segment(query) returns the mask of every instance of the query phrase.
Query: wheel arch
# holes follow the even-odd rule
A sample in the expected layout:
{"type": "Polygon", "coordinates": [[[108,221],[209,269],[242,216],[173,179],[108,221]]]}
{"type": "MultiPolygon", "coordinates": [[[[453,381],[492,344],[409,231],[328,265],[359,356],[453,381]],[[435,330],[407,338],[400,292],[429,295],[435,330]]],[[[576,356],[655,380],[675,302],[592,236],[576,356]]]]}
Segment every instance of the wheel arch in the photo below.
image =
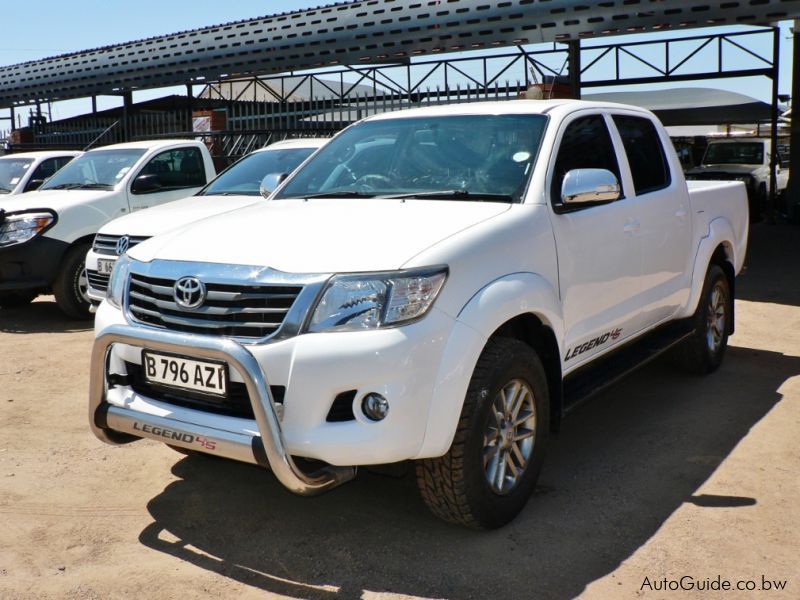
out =
{"type": "Polygon", "coordinates": [[[561,359],[561,353],[553,329],[547,325],[534,313],[523,313],[502,324],[490,337],[507,337],[516,339],[530,346],[538,355],[545,370],[548,385],[550,408],[550,430],[554,432],[559,430],[563,411],[563,393],[561,359]]]}
{"type": "Polygon", "coordinates": [[[544,364],[551,393],[551,427],[559,427],[561,411],[561,349],[559,341],[563,338],[563,325],[560,302],[556,291],[542,276],[532,273],[514,273],[491,282],[471,297],[458,314],[444,349],[430,403],[425,435],[416,459],[442,456],[451,446],[469,383],[479,358],[489,340],[494,336],[514,337],[532,346],[544,364]]]}

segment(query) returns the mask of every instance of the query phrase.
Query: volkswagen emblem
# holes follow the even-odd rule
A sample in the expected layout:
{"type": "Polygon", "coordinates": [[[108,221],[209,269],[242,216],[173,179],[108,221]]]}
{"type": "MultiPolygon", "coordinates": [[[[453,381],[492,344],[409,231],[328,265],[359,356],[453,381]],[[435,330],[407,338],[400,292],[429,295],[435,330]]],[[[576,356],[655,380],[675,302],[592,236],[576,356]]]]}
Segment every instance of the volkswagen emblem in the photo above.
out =
{"type": "Polygon", "coordinates": [[[206,298],[206,289],[204,284],[196,277],[181,277],[174,285],[173,291],[176,304],[180,307],[186,309],[194,309],[200,307],[204,302],[206,298]]]}
{"type": "Polygon", "coordinates": [[[117,240],[116,245],[116,251],[117,255],[121,256],[129,249],[130,243],[130,239],[126,234],[117,240]]]}

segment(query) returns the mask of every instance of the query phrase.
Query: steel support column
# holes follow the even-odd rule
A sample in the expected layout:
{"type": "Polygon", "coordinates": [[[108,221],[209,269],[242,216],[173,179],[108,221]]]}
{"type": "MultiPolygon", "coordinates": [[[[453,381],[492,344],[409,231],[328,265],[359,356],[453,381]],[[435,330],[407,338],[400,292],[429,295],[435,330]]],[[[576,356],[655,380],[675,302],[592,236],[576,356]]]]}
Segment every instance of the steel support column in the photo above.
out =
{"type": "Polygon", "coordinates": [[[581,99],[581,43],[579,39],[568,42],[569,81],[571,97],[575,99],[581,99]]]}
{"type": "Polygon", "coordinates": [[[123,103],[123,139],[126,143],[131,140],[132,132],[131,121],[133,108],[132,93],[131,91],[126,91],[122,93],[123,103]]]}
{"type": "Polygon", "coordinates": [[[786,207],[790,218],[793,222],[800,223],[800,119],[794,114],[800,106],[800,62],[800,20],[795,20],[793,30],[793,55],[792,78],[792,91],[791,95],[792,115],[790,127],[790,176],[786,196],[786,207]]]}
{"type": "Polygon", "coordinates": [[[767,199],[767,222],[774,223],[776,215],[776,197],[777,179],[776,172],[778,164],[778,120],[779,112],[778,108],[779,78],[780,34],[779,27],[773,27],[773,50],[772,81],[772,108],[770,137],[771,141],[770,164],[769,193],[767,199]]]}

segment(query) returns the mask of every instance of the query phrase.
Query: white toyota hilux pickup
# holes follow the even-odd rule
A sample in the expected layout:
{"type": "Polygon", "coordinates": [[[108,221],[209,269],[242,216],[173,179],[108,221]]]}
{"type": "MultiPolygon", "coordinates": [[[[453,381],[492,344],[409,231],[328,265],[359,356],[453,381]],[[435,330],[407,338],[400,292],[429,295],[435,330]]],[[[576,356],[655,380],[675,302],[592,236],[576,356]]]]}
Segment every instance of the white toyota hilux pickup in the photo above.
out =
{"type": "Polygon", "coordinates": [[[695,182],[688,188],[667,134],[651,112],[622,105],[556,100],[525,100],[416,109],[370,117],[344,130],[288,178],[268,200],[143,241],[118,260],[96,318],[91,370],[89,415],[92,431],[103,441],[117,445],[143,438],[267,467],[293,493],[312,495],[353,478],[357,466],[414,460],[421,495],[435,514],[449,521],[481,528],[501,527],[521,510],[534,489],[550,434],[575,404],[667,349],[690,371],[706,373],[718,368],[734,325],[734,281],[743,264],[748,231],[746,194],[741,182],[695,182]]]}
{"type": "Polygon", "coordinates": [[[110,220],[124,214],[194,194],[215,176],[215,171],[209,151],[203,143],[191,140],[156,140],[113,145],[92,150],[71,161],[52,176],[36,191],[13,196],[0,196],[0,309],[27,304],[41,293],[52,291],[60,309],[71,318],[88,318],[90,305],[84,266],[86,254],[98,229],[110,220]]]}

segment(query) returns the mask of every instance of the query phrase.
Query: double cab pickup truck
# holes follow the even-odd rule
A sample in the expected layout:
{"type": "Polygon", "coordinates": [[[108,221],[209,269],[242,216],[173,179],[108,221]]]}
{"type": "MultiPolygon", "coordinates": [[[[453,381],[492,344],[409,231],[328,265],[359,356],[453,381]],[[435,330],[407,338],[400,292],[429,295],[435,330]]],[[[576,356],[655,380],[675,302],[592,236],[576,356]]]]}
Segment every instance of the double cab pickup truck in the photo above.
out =
{"type": "Polygon", "coordinates": [[[89,420],[96,437],[113,445],[149,438],[179,449],[216,455],[268,468],[287,489],[302,495],[316,494],[354,478],[358,466],[414,461],[419,490],[430,509],[442,519],[476,528],[500,527],[520,512],[534,489],[550,436],[569,409],[642,363],[667,350],[689,371],[708,374],[719,366],[734,326],[734,281],[743,264],[748,231],[746,192],[741,182],[695,182],[688,188],[667,134],[652,113],[625,105],[558,100],[523,100],[421,108],[373,116],[348,127],[311,157],[265,201],[145,240],[118,259],[96,318],[90,382],[89,420]]]}
{"type": "Polygon", "coordinates": [[[90,305],[84,264],[94,236],[105,223],[124,214],[194,194],[215,176],[215,170],[209,153],[204,143],[187,140],[162,140],[113,145],[92,150],[73,160],[47,180],[37,191],[16,196],[0,197],[0,308],[25,305],[41,293],[52,292],[60,309],[71,318],[88,318],[90,305]]]}

